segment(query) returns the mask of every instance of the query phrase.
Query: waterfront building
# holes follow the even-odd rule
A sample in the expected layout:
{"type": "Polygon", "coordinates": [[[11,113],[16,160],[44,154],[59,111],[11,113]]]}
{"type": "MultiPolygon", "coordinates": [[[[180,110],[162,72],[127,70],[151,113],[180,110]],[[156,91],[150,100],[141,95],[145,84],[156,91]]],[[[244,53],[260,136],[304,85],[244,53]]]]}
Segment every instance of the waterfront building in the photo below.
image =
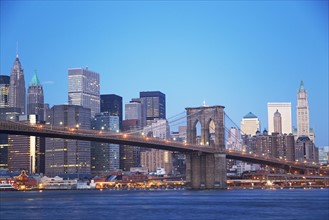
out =
{"type": "Polygon", "coordinates": [[[88,70],[88,68],[85,69],[81,68],[72,68],[68,70],[68,101],[69,105],[78,105],[87,108],[91,109],[91,116],[94,117],[96,113],[100,113],[100,78],[98,73],[88,70]]]}
{"type": "Polygon", "coordinates": [[[5,75],[0,75],[0,108],[8,108],[9,106],[9,93],[10,77],[5,75]]]}
{"type": "MultiPolygon", "coordinates": [[[[284,134],[288,134],[292,133],[292,120],[291,107],[291,103],[289,102],[269,102],[271,103],[267,103],[268,119],[268,133],[270,134],[274,132],[283,133],[284,134]],[[275,125],[278,126],[281,124],[281,132],[276,130],[275,129],[275,125]],[[279,113],[281,118],[281,123],[279,120],[279,113]],[[276,118],[275,116],[276,113],[276,118]]],[[[278,127],[277,126],[277,130],[280,128],[278,127]]]]}
{"type": "MultiPolygon", "coordinates": [[[[8,135],[8,168],[10,171],[25,170],[29,171],[30,174],[39,173],[44,173],[44,151],[45,139],[43,138],[32,136],[12,135],[8,135]]],[[[34,126],[37,122],[37,115],[29,115],[29,118],[25,117],[21,117],[20,121],[28,123],[34,126]]]]}
{"type": "MultiPolygon", "coordinates": [[[[90,174],[90,163],[91,159],[90,146],[90,142],[86,141],[54,138],[46,138],[46,169],[45,171],[46,175],[53,176],[61,174],[90,174]]],[[[51,126],[60,127],[70,129],[90,129],[91,124],[90,120],[91,116],[91,109],[75,105],[54,105],[47,113],[47,123],[51,126]]]]}
{"type": "MultiPolygon", "coordinates": [[[[111,172],[116,171],[120,168],[120,150],[119,145],[115,144],[104,143],[96,142],[91,142],[91,174],[96,175],[105,176],[110,174],[111,172]]],[[[94,119],[92,121],[91,125],[93,130],[108,131],[115,132],[119,132],[119,116],[110,116],[107,112],[105,113],[96,114],[94,119]]]]}
{"type": "Polygon", "coordinates": [[[10,74],[9,96],[9,107],[18,108],[19,110],[19,114],[24,114],[26,113],[25,109],[26,101],[26,92],[25,85],[24,72],[18,56],[18,54],[17,53],[15,61],[10,74]]]}
{"type": "Polygon", "coordinates": [[[27,113],[28,115],[33,114],[37,115],[39,121],[44,121],[44,113],[45,115],[44,106],[44,99],[43,88],[37,76],[37,73],[35,69],[35,71],[32,80],[28,88],[27,113]]]}
{"type": "Polygon", "coordinates": [[[143,92],[140,92],[140,97],[141,101],[145,107],[143,110],[146,110],[146,113],[142,114],[146,116],[146,121],[147,125],[149,125],[153,122],[158,119],[166,119],[166,99],[165,94],[159,91],[147,91],[143,92]]]}
{"type": "Polygon", "coordinates": [[[251,112],[250,112],[246,115],[245,115],[241,121],[241,125],[240,128],[241,134],[246,135],[255,135],[257,131],[260,131],[260,122],[257,116],[256,116],[251,112]]]}
{"type": "Polygon", "coordinates": [[[122,101],[122,97],[115,94],[103,94],[99,97],[101,97],[100,111],[103,113],[107,113],[111,116],[119,116],[120,128],[121,129],[122,120],[123,116],[123,109],[122,111],[123,106],[122,101]]]}

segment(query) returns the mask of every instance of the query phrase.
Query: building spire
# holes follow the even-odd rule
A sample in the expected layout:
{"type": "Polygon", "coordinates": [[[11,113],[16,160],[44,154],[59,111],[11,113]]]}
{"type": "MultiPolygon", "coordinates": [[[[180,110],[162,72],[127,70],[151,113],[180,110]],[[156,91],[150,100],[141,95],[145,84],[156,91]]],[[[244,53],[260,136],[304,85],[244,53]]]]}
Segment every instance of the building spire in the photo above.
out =
{"type": "Polygon", "coordinates": [[[35,69],[34,72],[34,74],[32,78],[31,83],[30,85],[33,86],[39,86],[40,84],[40,82],[37,76],[37,69],[35,69]]]}
{"type": "Polygon", "coordinates": [[[305,91],[303,80],[302,80],[300,84],[299,91],[300,92],[305,91]]]}

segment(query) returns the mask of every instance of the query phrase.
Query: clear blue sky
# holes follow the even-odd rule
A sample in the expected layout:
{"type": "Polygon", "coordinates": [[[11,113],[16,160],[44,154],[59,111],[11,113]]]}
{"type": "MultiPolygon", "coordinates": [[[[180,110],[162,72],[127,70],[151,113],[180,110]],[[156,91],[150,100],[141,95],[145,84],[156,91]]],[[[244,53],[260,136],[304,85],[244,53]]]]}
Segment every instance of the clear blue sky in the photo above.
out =
{"type": "Polygon", "coordinates": [[[237,123],[250,111],[261,119],[262,129],[267,128],[267,102],[292,102],[293,123],[296,127],[296,94],[301,80],[303,80],[309,96],[310,122],[315,131],[317,146],[328,145],[328,1],[232,1],[189,1],[174,2],[170,1],[153,2],[147,1],[108,2],[102,1],[57,1],[53,2],[25,1],[1,1],[1,74],[9,74],[15,58],[17,40],[19,44],[19,56],[24,69],[27,84],[31,81],[34,68],[38,69],[38,76],[44,87],[46,100],[50,105],[67,103],[67,69],[74,67],[86,67],[101,74],[101,94],[115,93],[123,97],[124,103],[138,96],[140,91],[159,90],[166,94],[168,117],[184,111],[185,107],[198,107],[205,99],[207,105],[225,105],[227,114],[237,123]]]}

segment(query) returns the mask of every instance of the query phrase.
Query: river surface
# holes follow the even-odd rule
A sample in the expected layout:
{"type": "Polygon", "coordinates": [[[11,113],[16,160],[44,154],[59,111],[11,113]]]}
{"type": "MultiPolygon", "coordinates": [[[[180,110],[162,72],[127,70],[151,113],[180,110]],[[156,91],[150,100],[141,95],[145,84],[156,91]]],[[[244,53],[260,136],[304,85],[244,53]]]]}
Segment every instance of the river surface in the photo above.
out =
{"type": "Polygon", "coordinates": [[[231,190],[209,191],[165,190],[143,191],[139,190],[129,191],[92,190],[82,191],[75,190],[65,191],[50,191],[4,192],[0,192],[0,220],[11,219],[89,219],[93,220],[102,219],[178,219],[182,219],[186,220],[195,219],[201,220],[206,219],[229,219],[238,220],[242,219],[259,220],[269,219],[278,220],[329,220],[329,189],[295,189],[291,190],[287,189],[281,190],[231,190]]]}

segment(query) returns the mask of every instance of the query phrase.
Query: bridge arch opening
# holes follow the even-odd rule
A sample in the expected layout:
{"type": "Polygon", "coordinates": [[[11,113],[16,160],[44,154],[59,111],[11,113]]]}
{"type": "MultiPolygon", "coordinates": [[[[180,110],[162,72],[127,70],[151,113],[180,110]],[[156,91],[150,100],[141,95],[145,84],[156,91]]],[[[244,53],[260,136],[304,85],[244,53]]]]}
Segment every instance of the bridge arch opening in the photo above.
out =
{"type": "Polygon", "coordinates": [[[206,139],[205,141],[206,145],[210,146],[214,146],[215,144],[215,134],[216,128],[215,123],[213,119],[209,119],[208,124],[207,122],[206,136],[205,134],[206,139]]]}
{"type": "Polygon", "coordinates": [[[200,145],[201,143],[202,145],[201,134],[201,126],[202,128],[200,121],[198,119],[194,122],[193,131],[193,140],[194,144],[200,145]]]}

